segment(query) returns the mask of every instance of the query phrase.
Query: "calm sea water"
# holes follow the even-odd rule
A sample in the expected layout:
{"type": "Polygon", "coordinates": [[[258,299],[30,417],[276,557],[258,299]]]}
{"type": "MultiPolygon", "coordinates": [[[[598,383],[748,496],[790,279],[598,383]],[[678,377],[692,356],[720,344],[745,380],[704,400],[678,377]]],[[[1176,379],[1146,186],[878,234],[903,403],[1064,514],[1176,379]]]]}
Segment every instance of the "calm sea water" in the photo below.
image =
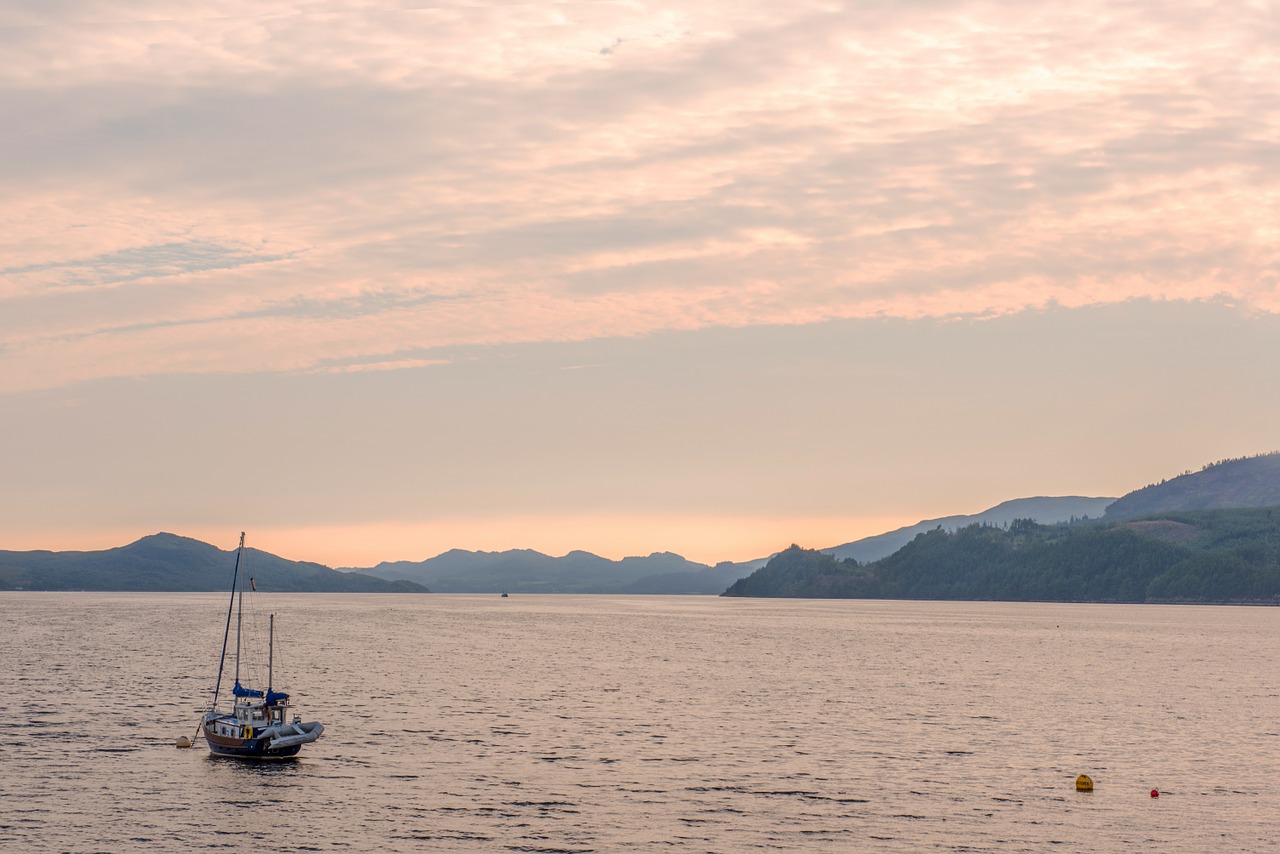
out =
{"type": "Polygon", "coordinates": [[[294,763],[250,764],[172,747],[176,736],[192,734],[212,680],[226,603],[216,594],[0,594],[4,656],[0,697],[0,849],[28,851],[218,850],[575,852],[660,851],[1280,851],[1280,609],[1036,604],[778,601],[675,597],[263,595],[258,603],[276,613],[284,671],[304,718],[324,721],[328,731],[294,763]],[[1093,794],[1073,791],[1079,773],[1094,777],[1093,794]]]}

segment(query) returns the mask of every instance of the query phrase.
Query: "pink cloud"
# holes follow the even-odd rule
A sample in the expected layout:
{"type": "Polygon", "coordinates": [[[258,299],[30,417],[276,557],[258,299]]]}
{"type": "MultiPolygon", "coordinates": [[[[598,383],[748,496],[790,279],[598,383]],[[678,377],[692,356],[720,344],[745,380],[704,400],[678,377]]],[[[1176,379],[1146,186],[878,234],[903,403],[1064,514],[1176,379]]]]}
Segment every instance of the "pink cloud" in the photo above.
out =
{"type": "Polygon", "coordinates": [[[567,4],[415,8],[222,2],[185,15],[171,5],[53,4],[5,31],[0,104],[18,122],[0,144],[0,178],[12,189],[0,205],[0,392],[42,388],[97,378],[167,372],[297,371],[432,363],[436,347],[642,335],[659,331],[864,317],[990,316],[1053,303],[1069,307],[1138,299],[1231,299],[1255,311],[1280,311],[1280,181],[1273,153],[1280,137],[1275,21],[1249,3],[1207,8],[1144,4],[923,3],[844,12],[821,4],[567,4]]]}

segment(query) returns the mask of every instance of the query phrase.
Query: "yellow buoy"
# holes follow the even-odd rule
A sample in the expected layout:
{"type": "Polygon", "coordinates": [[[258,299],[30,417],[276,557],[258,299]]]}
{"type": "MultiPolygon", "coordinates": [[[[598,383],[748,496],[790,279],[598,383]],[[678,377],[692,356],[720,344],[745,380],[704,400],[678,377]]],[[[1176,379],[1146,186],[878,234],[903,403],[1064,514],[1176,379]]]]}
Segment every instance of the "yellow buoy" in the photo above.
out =
{"type": "Polygon", "coordinates": [[[192,747],[192,742],[190,738],[186,736],[182,736],[177,739],[175,743],[177,748],[188,748],[192,747]]]}
{"type": "Polygon", "coordinates": [[[1082,774],[1076,778],[1075,786],[1077,791],[1086,792],[1092,792],[1094,787],[1092,779],[1087,775],[1082,774]]]}

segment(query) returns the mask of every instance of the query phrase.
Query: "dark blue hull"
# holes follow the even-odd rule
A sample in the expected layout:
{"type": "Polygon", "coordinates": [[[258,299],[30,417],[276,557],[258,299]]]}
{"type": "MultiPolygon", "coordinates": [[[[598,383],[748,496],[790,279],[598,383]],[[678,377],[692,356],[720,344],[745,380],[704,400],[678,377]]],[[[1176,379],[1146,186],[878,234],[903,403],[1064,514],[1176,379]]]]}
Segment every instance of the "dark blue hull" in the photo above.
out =
{"type": "Polygon", "coordinates": [[[269,738],[256,738],[248,739],[219,736],[206,725],[205,736],[211,755],[234,758],[272,760],[296,757],[302,745],[294,745],[273,749],[268,748],[269,738]]]}

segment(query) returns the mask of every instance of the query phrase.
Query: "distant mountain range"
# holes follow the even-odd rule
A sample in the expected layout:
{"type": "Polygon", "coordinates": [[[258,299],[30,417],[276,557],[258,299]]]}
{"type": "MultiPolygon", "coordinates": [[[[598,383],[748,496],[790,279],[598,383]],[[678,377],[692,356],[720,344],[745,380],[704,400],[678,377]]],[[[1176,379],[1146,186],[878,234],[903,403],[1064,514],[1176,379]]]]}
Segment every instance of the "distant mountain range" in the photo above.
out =
{"type": "MultiPolygon", "coordinates": [[[[527,549],[496,552],[453,550],[427,560],[386,562],[371,568],[331,569],[316,563],[291,561],[256,549],[246,549],[259,589],[276,591],[325,592],[556,593],[716,595],[768,562],[768,558],[744,563],[723,562],[711,567],[668,552],[612,560],[579,550],[557,558],[527,549]]],[[[181,591],[221,590],[227,585],[235,554],[191,538],[160,532],[123,547],[92,552],[0,551],[0,589],[59,590],[181,591]]],[[[1017,516],[1050,522],[1096,513],[1111,499],[1070,498],[1018,498],[981,513],[933,520],[829,549],[838,556],[888,554],[919,532],[941,526],[949,531],[977,520],[999,523],[1017,516]]]]}
{"type": "MultiPolygon", "coordinates": [[[[236,552],[224,551],[198,540],[160,532],[122,547],[89,552],[0,551],[0,590],[177,591],[229,591],[236,552]]],[[[256,549],[246,549],[244,568],[260,591],[289,592],[429,592],[424,586],[407,581],[389,581],[375,577],[339,572],[315,563],[290,561],[256,549]]]]}
{"type": "Polygon", "coordinates": [[[405,561],[382,563],[373,568],[352,570],[361,574],[391,580],[409,580],[430,586],[433,591],[444,593],[601,593],[624,594],[718,594],[744,573],[729,563],[713,567],[691,561],[672,553],[655,553],[645,557],[628,557],[614,561],[583,551],[573,551],[558,559],[529,549],[495,552],[452,550],[436,557],[418,562],[405,561]]]}
{"type": "Polygon", "coordinates": [[[1280,453],[1218,463],[1133,492],[1110,504],[1101,520],[1076,519],[1048,526],[1020,517],[1006,523],[989,520],[956,528],[937,526],[920,533],[891,554],[866,563],[793,546],[748,577],[735,582],[724,595],[820,598],[881,598],[1130,602],[1240,602],[1280,604],[1280,453]]]}
{"type": "MultiPolygon", "coordinates": [[[[454,550],[423,561],[384,562],[372,568],[348,570],[386,579],[415,581],[442,593],[491,593],[505,590],[512,593],[717,594],[768,562],[769,558],[739,563],[723,562],[711,567],[665,552],[615,561],[577,550],[559,558],[528,550],[494,552],[454,550]]],[[[1038,497],[1011,500],[978,514],[953,516],[927,521],[822,551],[842,557],[855,556],[862,561],[883,557],[897,550],[920,532],[940,527],[950,531],[975,522],[1006,524],[1016,518],[1030,518],[1046,524],[1089,516],[1100,517],[1113,498],[1038,497]]]]}
{"type": "MultiPolygon", "coordinates": [[[[371,569],[336,570],[315,563],[291,561],[250,547],[245,554],[246,571],[254,578],[258,590],[268,592],[404,592],[536,593],[718,594],[744,573],[723,567],[709,567],[666,552],[614,561],[578,550],[558,559],[526,549],[499,553],[452,551],[423,562],[385,563],[371,569]]],[[[194,539],[161,532],[122,547],[88,552],[0,551],[0,590],[179,591],[222,591],[228,588],[236,554],[194,539]]]]}

